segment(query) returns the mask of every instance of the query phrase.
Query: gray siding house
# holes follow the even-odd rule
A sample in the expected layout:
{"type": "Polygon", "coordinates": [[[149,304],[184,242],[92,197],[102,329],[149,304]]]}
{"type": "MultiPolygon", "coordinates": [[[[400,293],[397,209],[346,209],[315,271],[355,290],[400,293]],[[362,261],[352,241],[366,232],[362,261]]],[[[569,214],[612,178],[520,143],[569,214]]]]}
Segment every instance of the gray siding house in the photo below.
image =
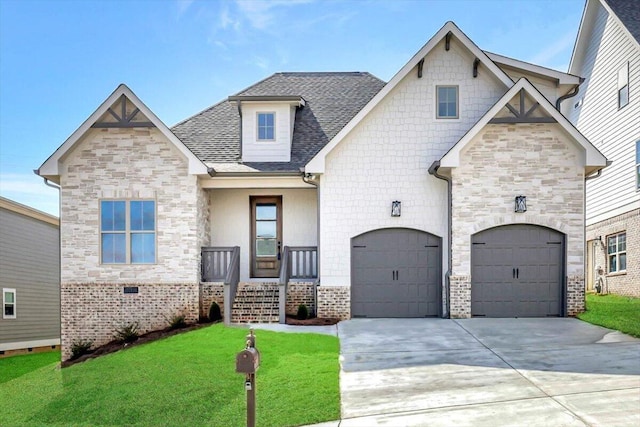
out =
{"type": "Polygon", "coordinates": [[[0,357],[24,352],[58,348],[60,344],[59,225],[58,218],[7,199],[0,196],[0,289],[2,293],[2,314],[0,318],[0,357]]]}
{"type": "Polygon", "coordinates": [[[587,242],[586,271],[586,285],[588,290],[640,297],[640,3],[635,0],[588,0],[586,4],[569,71],[584,78],[577,96],[563,105],[565,114],[575,125],[613,163],[596,179],[586,181],[586,238],[587,242]]]}

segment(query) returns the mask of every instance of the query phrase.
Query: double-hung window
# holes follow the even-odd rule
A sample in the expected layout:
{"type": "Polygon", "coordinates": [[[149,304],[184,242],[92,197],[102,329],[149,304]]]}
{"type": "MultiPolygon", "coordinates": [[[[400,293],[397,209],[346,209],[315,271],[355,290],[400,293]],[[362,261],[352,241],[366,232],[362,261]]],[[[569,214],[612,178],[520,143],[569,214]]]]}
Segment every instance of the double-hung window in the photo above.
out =
{"type": "Polygon", "coordinates": [[[613,235],[607,237],[607,250],[609,273],[621,272],[626,270],[626,232],[613,235]]]}
{"type": "Polygon", "coordinates": [[[16,290],[9,288],[3,288],[3,294],[2,298],[3,308],[3,319],[16,319],[16,290]]]}
{"type": "Polygon", "coordinates": [[[155,201],[145,200],[103,200],[100,205],[101,225],[101,263],[106,264],[140,264],[156,262],[156,218],[155,201]]]}
{"type": "Polygon", "coordinates": [[[257,115],[257,133],[259,141],[270,141],[275,140],[275,113],[271,112],[258,112],[257,115]]]}
{"type": "Polygon", "coordinates": [[[629,103],[629,64],[627,61],[623,66],[618,72],[618,108],[622,108],[629,103]]]}
{"type": "Polygon", "coordinates": [[[437,113],[436,117],[439,119],[454,119],[459,117],[458,110],[458,86],[436,86],[436,103],[437,113]]]}

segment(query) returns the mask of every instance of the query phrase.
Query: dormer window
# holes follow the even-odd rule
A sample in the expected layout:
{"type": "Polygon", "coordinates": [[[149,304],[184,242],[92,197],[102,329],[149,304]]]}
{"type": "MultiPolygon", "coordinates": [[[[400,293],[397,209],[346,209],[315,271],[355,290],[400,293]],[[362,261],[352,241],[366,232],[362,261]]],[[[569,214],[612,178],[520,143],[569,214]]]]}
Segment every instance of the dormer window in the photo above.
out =
{"type": "Polygon", "coordinates": [[[275,112],[258,112],[257,115],[257,141],[275,141],[275,112]]]}

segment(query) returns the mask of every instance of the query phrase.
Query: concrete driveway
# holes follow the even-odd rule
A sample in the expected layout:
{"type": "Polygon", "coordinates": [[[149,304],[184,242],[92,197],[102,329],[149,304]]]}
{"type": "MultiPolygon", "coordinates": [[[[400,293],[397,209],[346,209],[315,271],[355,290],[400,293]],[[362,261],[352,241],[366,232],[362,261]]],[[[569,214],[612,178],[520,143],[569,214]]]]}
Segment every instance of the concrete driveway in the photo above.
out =
{"type": "Polygon", "coordinates": [[[545,319],[356,319],[338,323],[338,333],[341,343],[341,367],[340,382],[342,405],[342,421],[329,424],[343,427],[360,426],[551,426],[640,426],[640,341],[626,335],[569,318],[549,318],[545,319]]]}

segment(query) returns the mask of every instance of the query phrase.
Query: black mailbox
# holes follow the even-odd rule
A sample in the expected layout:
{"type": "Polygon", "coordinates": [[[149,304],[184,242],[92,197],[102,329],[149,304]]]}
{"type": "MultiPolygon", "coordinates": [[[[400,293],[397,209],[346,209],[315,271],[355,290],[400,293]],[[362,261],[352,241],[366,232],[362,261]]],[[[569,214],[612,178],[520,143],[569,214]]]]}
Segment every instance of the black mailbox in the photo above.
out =
{"type": "Polygon", "coordinates": [[[236,373],[254,374],[257,370],[259,366],[260,360],[260,356],[258,350],[254,348],[248,348],[237,354],[236,359],[236,373]]]}

